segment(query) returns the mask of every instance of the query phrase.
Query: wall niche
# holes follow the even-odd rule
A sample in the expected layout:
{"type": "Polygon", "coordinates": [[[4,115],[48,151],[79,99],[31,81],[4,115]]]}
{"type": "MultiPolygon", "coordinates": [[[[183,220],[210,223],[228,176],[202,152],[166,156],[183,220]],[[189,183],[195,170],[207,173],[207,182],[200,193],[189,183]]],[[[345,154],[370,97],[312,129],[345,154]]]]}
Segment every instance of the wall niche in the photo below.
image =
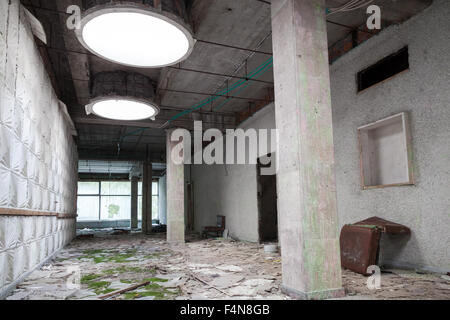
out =
{"type": "Polygon", "coordinates": [[[358,128],[358,132],[360,149],[360,157],[362,188],[369,189],[409,185],[414,185],[413,172],[411,138],[408,113],[404,112],[377,121],[358,128]]]}

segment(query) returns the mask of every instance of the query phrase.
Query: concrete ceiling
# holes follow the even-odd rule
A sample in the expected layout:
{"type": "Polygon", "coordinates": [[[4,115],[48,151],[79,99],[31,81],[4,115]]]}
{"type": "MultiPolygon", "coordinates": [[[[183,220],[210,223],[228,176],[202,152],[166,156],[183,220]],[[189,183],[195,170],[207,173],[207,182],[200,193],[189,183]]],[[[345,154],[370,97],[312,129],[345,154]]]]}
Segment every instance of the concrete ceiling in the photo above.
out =
{"type": "MultiPolygon", "coordinates": [[[[66,104],[78,131],[77,142],[81,159],[131,159],[140,160],[148,158],[155,162],[165,162],[165,129],[174,126],[191,128],[194,120],[203,120],[204,128],[213,127],[221,129],[232,128],[256,111],[273,100],[273,74],[271,68],[254,81],[249,81],[246,86],[195,111],[168,123],[169,119],[209,97],[245,78],[247,74],[271,58],[272,48],[270,12],[270,1],[260,0],[185,0],[197,41],[191,56],[181,64],[161,69],[141,69],[121,66],[108,62],[89,53],[80,45],[73,32],[66,28],[66,7],[75,4],[82,7],[82,0],[22,0],[23,4],[42,22],[47,34],[47,45],[38,43],[42,55],[58,96],[66,104]],[[157,90],[157,101],[161,107],[161,112],[155,121],[118,122],[100,118],[93,115],[87,116],[83,107],[90,98],[90,83],[92,76],[100,72],[117,70],[137,72],[148,76],[154,83],[157,90]]],[[[331,62],[375,34],[364,27],[367,17],[364,8],[350,12],[340,13],[329,16],[327,26],[331,62]]],[[[383,28],[410,18],[431,4],[432,0],[374,0],[382,9],[383,28]]],[[[327,0],[327,7],[338,7],[349,0],[327,0]]]]}

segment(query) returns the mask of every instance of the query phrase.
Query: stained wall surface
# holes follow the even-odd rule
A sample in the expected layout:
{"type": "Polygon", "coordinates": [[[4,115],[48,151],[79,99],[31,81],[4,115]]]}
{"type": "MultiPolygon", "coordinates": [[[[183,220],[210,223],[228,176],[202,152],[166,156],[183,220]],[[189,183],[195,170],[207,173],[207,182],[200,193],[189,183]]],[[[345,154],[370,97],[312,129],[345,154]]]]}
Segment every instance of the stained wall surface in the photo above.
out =
{"type": "MultiPolygon", "coordinates": [[[[331,66],[331,81],[339,227],[375,216],[403,224],[411,228],[412,234],[408,238],[382,237],[382,263],[402,267],[411,267],[448,272],[450,268],[450,163],[450,100],[448,83],[450,78],[450,39],[447,31],[450,26],[450,1],[436,0],[429,8],[402,24],[391,26],[342,57],[331,66]],[[367,190],[362,190],[360,171],[360,153],[356,128],[401,112],[409,112],[413,154],[413,165],[415,185],[367,190]],[[357,94],[356,73],[408,45],[410,70],[357,94]]],[[[195,207],[196,227],[199,231],[204,225],[214,225],[216,215],[221,214],[226,216],[231,235],[241,240],[258,241],[258,216],[255,166],[203,166],[193,166],[193,179],[195,187],[195,207]]],[[[262,110],[267,116],[257,114],[246,122],[244,127],[275,127],[273,104],[262,110]]]]}
{"type": "Polygon", "coordinates": [[[449,93],[450,65],[450,45],[448,32],[441,32],[450,28],[450,2],[445,0],[436,0],[429,8],[402,24],[387,29],[341,58],[331,66],[332,84],[332,95],[334,126],[339,217],[340,226],[373,216],[377,216],[403,224],[411,228],[412,234],[410,238],[384,237],[383,242],[382,259],[385,264],[420,267],[438,271],[450,271],[450,185],[450,98],[449,93]],[[359,167],[359,154],[357,132],[358,127],[401,112],[408,112],[410,117],[415,185],[368,190],[361,190],[359,167]],[[358,94],[355,78],[356,73],[408,45],[410,70],[358,94]]]}
{"type": "Polygon", "coordinates": [[[77,166],[77,153],[70,126],[64,111],[65,106],[60,104],[54,92],[35,43],[30,27],[18,0],[0,1],[0,188],[0,298],[25,275],[70,241],[75,236],[75,229],[77,166]]]}

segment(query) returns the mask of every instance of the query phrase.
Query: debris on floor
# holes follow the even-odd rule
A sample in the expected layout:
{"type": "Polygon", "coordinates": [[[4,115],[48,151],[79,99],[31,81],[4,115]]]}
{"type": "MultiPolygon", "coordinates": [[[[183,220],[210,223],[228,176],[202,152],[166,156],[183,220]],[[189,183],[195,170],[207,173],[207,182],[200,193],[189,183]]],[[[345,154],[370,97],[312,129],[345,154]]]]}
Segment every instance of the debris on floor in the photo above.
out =
{"type": "Polygon", "coordinates": [[[131,230],[127,229],[114,229],[114,232],[111,234],[116,235],[130,234],[131,232],[131,230]]]}
{"type": "MultiPolygon", "coordinates": [[[[110,231],[106,232],[93,231],[94,238],[78,238],[59,253],[55,259],[27,277],[7,299],[12,300],[44,300],[48,299],[67,300],[152,300],[255,299],[291,299],[281,292],[281,260],[279,252],[265,253],[264,245],[221,239],[212,239],[204,240],[197,236],[189,236],[187,244],[171,246],[165,240],[165,234],[146,236],[139,233],[112,235],[110,231]]],[[[348,299],[450,299],[449,283],[445,275],[427,274],[418,274],[414,271],[394,270],[382,274],[381,289],[369,290],[366,285],[367,277],[344,269],[343,274],[343,282],[348,299]]]]}

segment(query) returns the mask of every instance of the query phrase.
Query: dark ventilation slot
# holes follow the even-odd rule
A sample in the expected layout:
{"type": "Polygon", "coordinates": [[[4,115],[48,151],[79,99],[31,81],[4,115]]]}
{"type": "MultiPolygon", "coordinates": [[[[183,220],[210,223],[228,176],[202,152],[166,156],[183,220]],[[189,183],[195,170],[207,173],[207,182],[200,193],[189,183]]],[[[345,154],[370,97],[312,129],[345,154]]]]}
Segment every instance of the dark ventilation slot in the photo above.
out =
{"type": "Polygon", "coordinates": [[[357,76],[358,86],[358,92],[368,88],[374,85],[392,77],[397,74],[405,70],[409,69],[409,61],[408,46],[399,51],[385,58],[373,65],[364,70],[359,72],[357,76]]]}

